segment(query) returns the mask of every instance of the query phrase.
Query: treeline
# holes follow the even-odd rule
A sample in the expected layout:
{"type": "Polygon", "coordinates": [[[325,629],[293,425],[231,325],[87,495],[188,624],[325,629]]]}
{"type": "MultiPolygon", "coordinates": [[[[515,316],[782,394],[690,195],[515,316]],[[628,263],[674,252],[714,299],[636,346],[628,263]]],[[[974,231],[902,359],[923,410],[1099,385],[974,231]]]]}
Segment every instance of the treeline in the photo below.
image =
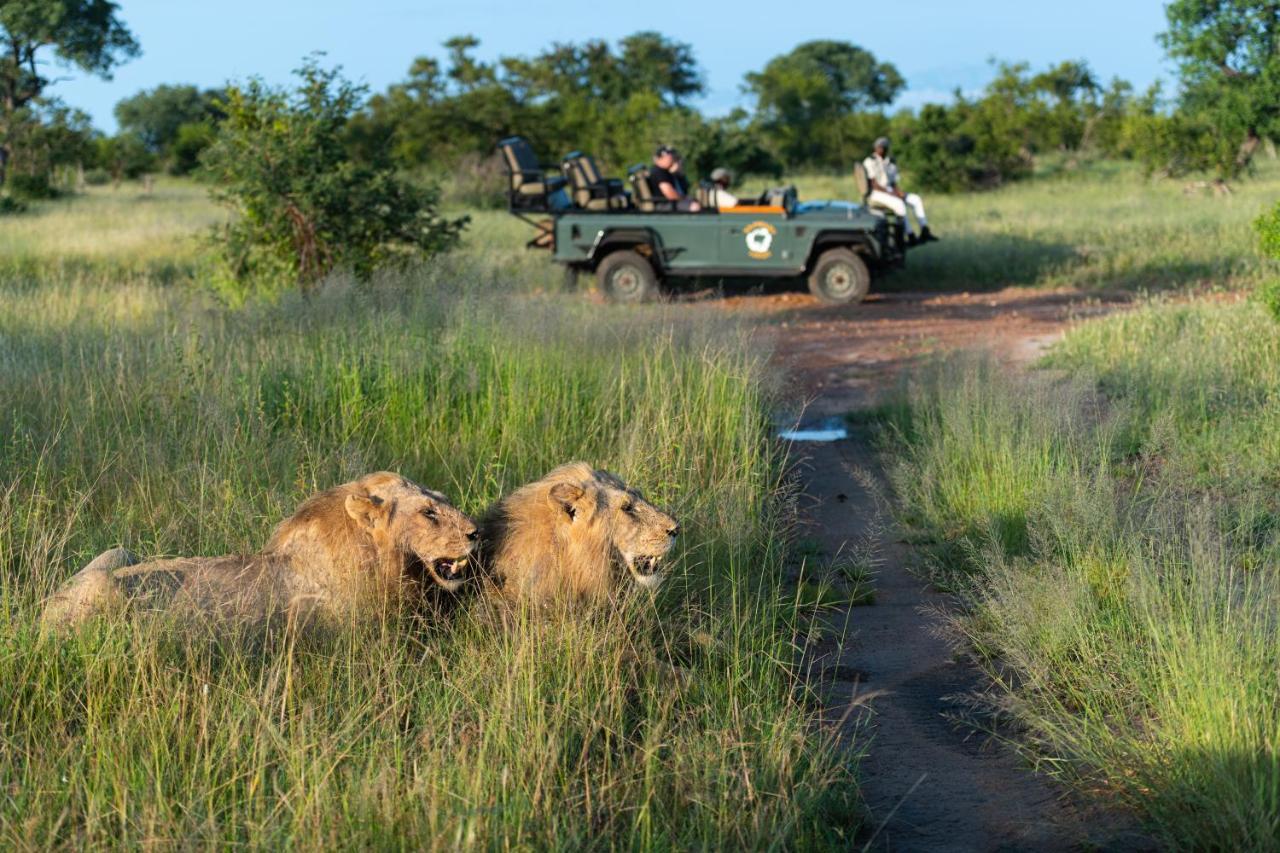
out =
{"type": "MultiPolygon", "coordinates": [[[[705,77],[691,46],[655,32],[640,32],[616,42],[559,43],[531,57],[506,55],[488,63],[476,57],[477,39],[464,35],[447,41],[444,61],[424,56],[412,62],[405,80],[369,97],[345,130],[345,143],[358,160],[388,152],[398,169],[452,173],[492,186],[494,142],[505,135],[521,133],[549,160],[578,148],[593,153],[615,174],[648,156],[658,141],[680,146],[697,176],[723,165],[740,174],[781,175],[788,172],[846,170],[867,153],[875,137],[889,134],[897,157],[914,184],[927,189],[960,190],[990,187],[1031,174],[1037,158],[1051,152],[1133,159],[1157,173],[1210,172],[1225,180],[1246,172],[1256,149],[1280,130],[1280,5],[1274,0],[1242,0],[1218,5],[1179,0],[1166,6],[1170,29],[1160,38],[1182,73],[1179,92],[1167,101],[1157,87],[1139,93],[1123,80],[1100,81],[1084,61],[1070,61],[1040,70],[1021,64],[999,64],[993,80],[976,96],[957,91],[951,102],[889,113],[906,82],[895,67],[854,44],[831,40],[810,41],[770,60],[742,81],[751,106],[719,117],[703,115],[693,104],[705,91],[705,77]]],[[[115,107],[120,132],[109,138],[93,131],[84,115],[45,98],[43,79],[28,103],[0,117],[0,174],[7,163],[10,191],[38,195],[66,182],[69,167],[98,179],[131,177],[153,171],[189,174],[218,134],[222,93],[173,84],[138,93],[115,107]]],[[[101,47],[111,62],[123,61],[137,46],[117,33],[119,45],[101,47]]]]}

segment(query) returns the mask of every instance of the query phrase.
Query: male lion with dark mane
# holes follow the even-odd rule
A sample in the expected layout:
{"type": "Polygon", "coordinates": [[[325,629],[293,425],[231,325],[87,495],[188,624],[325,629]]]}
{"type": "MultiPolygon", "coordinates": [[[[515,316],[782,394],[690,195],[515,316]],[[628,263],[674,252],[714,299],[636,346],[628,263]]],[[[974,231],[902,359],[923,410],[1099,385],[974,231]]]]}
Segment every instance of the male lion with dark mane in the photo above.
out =
{"type": "Polygon", "coordinates": [[[378,472],[314,495],[277,526],[263,550],[255,554],[139,561],[125,549],[113,549],[98,556],[46,602],[41,624],[54,628],[73,627],[100,613],[131,606],[214,620],[220,624],[260,625],[281,617],[296,625],[317,616],[357,618],[389,611],[426,578],[448,591],[457,591],[477,539],[477,526],[442,496],[392,472],[378,472]]]}
{"type": "Polygon", "coordinates": [[[499,502],[482,521],[482,549],[487,558],[487,567],[507,597],[541,602],[566,598],[602,602],[615,587],[615,567],[622,568],[642,587],[656,587],[661,580],[660,563],[674,543],[679,527],[673,518],[652,505],[615,475],[579,461],[558,467],[538,481],[524,486],[499,502]]]}

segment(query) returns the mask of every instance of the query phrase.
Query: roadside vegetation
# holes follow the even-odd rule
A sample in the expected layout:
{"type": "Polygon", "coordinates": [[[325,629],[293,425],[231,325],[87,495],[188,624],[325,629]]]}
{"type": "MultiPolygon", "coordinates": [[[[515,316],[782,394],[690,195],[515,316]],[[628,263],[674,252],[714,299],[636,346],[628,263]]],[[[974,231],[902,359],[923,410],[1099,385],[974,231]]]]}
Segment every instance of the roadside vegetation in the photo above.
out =
{"type": "Polygon", "coordinates": [[[918,377],[886,416],[904,517],[931,554],[925,565],[935,580],[956,593],[964,608],[954,623],[992,674],[991,709],[1025,726],[1027,749],[1046,769],[1117,794],[1145,816],[1164,844],[1179,849],[1273,849],[1280,837],[1280,646],[1275,617],[1280,600],[1280,504],[1277,500],[1277,377],[1280,361],[1274,322],[1257,302],[1232,298],[1188,303],[1162,301],[1072,330],[1046,363],[1052,371],[1014,378],[983,362],[954,363],[918,377]]]}

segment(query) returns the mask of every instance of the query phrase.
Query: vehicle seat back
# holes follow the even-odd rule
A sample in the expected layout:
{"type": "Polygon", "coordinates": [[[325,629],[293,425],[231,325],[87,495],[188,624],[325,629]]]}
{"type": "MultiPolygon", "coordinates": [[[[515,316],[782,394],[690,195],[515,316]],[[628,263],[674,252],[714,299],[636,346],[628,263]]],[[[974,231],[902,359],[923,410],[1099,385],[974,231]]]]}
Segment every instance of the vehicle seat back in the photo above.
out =
{"type": "Polygon", "coordinates": [[[549,196],[561,188],[565,182],[563,178],[556,176],[548,177],[544,168],[540,165],[532,148],[527,140],[517,135],[500,140],[498,146],[509,175],[509,193],[515,206],[526,206],[539,200],[545,203],[549,196]]]}
{"type": "Polygon", "coordinates": [[[659,197],[654,194],[650,180],[650,173],[649,166],[643,163],[632,166],[628,171],[628,179],[632,188],[632,199],[637,209],[647,212],[675,210],[675,206],[671,201],[659,197]]]}
{"type": "Polygon", "coordinates": [[[630,201],[620,180],[605,178],[593,157],[577,150],[566,155],[562,162],[562,170],[569,183],[573,202],[580,208],[591,210],[622,209],[629,206],[630,201]]]}
{"type": "Polygon", "coordinates": [[[867,175],[866,170],[862,162],[855,163],[853,171],[854,180],[861,200],[865,202],[871,191],[871,185],[867,175]]]}

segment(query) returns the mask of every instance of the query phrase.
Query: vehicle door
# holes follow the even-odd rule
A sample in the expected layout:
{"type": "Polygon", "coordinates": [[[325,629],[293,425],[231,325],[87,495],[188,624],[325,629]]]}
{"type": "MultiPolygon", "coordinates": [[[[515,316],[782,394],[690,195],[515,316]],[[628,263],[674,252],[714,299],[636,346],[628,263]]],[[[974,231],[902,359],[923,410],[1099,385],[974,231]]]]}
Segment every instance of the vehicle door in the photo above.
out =
{"type": "Polygon", "coordinates": [[[649,224],[659,236],[666,267],[673,271],[691,275],[717,266],[718,251],[717,238],[717,221],[719,217],[715,212],[704,211],[696,213],[674,212],[657,212],[649,215],[649,224]]]}

